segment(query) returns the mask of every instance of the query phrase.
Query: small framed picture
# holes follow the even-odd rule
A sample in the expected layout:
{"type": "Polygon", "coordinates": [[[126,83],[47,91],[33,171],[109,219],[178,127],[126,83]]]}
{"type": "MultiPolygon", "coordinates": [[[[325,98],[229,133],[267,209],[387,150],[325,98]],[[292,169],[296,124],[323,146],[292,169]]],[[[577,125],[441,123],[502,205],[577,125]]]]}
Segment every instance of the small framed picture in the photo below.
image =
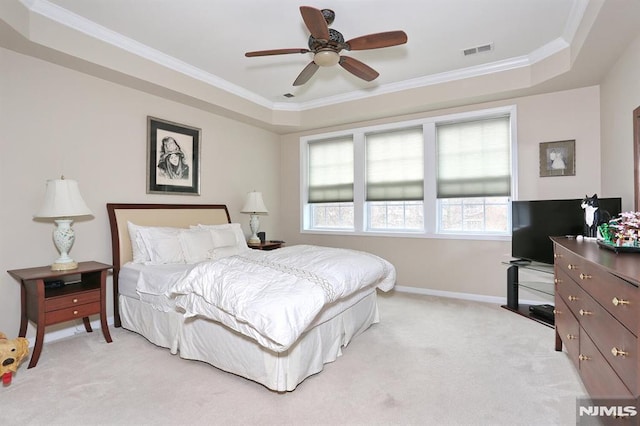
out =
{"type": "Polygon", "coordinates": [[[201,129],[180,124],[148,116],[147,121],[148,134],[147,149],[147,193],[196,195],[200,195],[200,137],[201,129]]]}
{"type": "Polygon", "coordinates": [[[567,141],[544,142],[540,144],[539,160],[540,162],[540,177],[563,176],[575,176],[575,140],[565,140],[567,141]]]}

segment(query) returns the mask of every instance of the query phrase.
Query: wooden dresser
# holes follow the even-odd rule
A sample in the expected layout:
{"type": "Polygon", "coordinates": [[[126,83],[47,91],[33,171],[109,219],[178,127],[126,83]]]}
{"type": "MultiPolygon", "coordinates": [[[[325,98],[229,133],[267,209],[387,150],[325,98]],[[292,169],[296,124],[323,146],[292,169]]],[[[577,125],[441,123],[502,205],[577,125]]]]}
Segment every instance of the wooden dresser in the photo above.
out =
{"type": "Polygon", "coordinates": [[[595,241],[553,237],[554,250],[556,351],[561,351],[564,343],[568,355],[575,365],[590,396],[596,398],[638,398],[640,389],[639,346],[638,340],[640,297],[638,286],[640,282],[640,254],[628,253],[616,253],[605,248],[600,248],[595,241]]]}

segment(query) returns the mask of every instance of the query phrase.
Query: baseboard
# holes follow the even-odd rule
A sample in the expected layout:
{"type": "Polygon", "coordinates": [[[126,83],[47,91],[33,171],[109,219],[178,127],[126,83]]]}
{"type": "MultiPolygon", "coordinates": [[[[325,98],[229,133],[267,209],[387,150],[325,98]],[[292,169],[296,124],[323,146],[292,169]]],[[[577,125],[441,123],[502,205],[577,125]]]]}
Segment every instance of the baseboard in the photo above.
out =
{"type": "MultiPolygon", "coordinates": [[[[53,342],[74,336],[80,334],[87,334],[84,325],[81,320],[75,325],[54,331],[49,332],[45,331],[43,343],[53,342]]],[[[99,318],[90,322],[90,323],[94,333],[97,332],[101,334],[101,324],[99,318]]],[[[35,344],[35,335],[31,336],[27,333],[27,338],[29,341],[29,347],[32,348],[35,344]]],[[[113,327],[114,323],[114,319],[112,316],[107,318],[107,322],[110,327],[113,327]]]]}
{"type": "MultiPolygon", "coordinates": [[[[468,293],[453,292],[405,286],[395,286],[394,289],[399,292],[413,294],[433,296],[458,299],[481,302],[501,305],[506,304],[506,297],[491,296],[468,293]]],[[[534,304],[532,305],[547,303],[539,300],[519,300],[519,303],[526,304],[534,304]]]]}
{"type": "MultiPolygon", "coordinates": [[[[465,293],[445,291],[405,286],[395,286],[393,290],[404,293],[433,296],[474,301],[502,305],[506,304],[506,298],[502,297],[481,295],[470,293],[465,293]]],[[[44,343],[57,341],[77,335],[86,333],[83,322],[80,322],[74,326],[50,332],[45,332],[44,339],[44,343]]],[[[91,321],[92,329],[96,332],[101,332],[101,327],[99,319],[91,321]]],[[[546,302],[539,301],[521,300],[519,302],[523,304],[541,304],[546,302]]],[[[30,348],[35,345],[35,336],[28,336],[30,348]]],[[[111,328],[114,324],[114,318],[111,316],[107,318],[107,323],[111,328]]]]}

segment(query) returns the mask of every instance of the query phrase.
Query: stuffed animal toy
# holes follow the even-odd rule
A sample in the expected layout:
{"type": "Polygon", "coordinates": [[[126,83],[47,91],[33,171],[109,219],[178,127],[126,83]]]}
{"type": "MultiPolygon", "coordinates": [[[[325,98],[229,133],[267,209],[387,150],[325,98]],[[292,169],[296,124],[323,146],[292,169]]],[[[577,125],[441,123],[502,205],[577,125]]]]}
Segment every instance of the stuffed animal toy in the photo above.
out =
{"type": "Polygon", "coordinates": [[[4,333],[0,332],[0,376],[2,376],[2,381],[4,385],[10,385],[12,378],[12,374],[16,372],[20,362],[29,354],[28,341],[26,338],[21,337],[11,340],[8,339],[4,333]]]}

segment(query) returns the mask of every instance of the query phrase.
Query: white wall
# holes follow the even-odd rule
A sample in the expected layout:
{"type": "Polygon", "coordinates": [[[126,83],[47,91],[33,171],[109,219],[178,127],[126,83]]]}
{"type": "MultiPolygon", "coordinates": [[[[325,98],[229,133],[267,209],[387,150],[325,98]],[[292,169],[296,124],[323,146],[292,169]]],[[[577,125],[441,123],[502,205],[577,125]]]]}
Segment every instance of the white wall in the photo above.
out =
{"type": "Polygon", "coordinates": [[[623,54],[613,66],[601,85],[601,99],[602,147],[601,158],[603,174],[602,185],[604,191],[621,193],[623,199],[623,211],[632,211],[634,207],[634,196],[633,126],[632,111],[640,106],[640,81],[638,74],[640,67],[640,35],[630,45],[623,54]]]}
{"type": "MultiPolygon", "coordinates": [[[[385,122],[406,120],[513,104],[517,105],[518,178],[520,199],[580,198],[586,194],[601,193],[599,108],[599,88],[594,86],[586,88],[507,100],[407,116],[373,122],[355,123],[350,127],[358,127],[385,122]],[[576,139],[576,175],[569,177],[539,177],[539,142],[576,139]]],[[[310,243],[366,250],[385,257],[397,267],[398,285],[439,292],[455,292],[494,297],[506,297],[506,267],[500,262],[510,259],[511,241],[485,241],[388,237],[332,236],[300,233],[299,137],[308,133],[283,136],[282,153],[282,225],[283,239],[293,243],[310,243]]],[[[315,133],[323,133],[338,129],[326,128],[315,133]]]]}
{"type": "MultiPolygon", "coordinates": [[[[70,253],[75,260],[94,260],[111,263],[111,244],[105,203],[110,202],[162,203],[227,203],[233,221],[240,222],[248,235],[248,216],[239,214],[246,191],[261,190],[270,214],[261,218],[261,229],[272,235],[279,235],[279,137],[270,132],[105,81],[5,49],[0,49],[0,111],[3,165],[0,169],[1,221],[4,225],[0,232],[0,330],[10,336],[18,334],[20,314],[20,284],[3,271],[50,264],[58,255],[52,241],[53,222],[34,221],[32,216],[42,203],[46,180],[64,175],[79,182],[83,197],[94,214],[93,218],[75,221],[76,242],[70,253]],[[148,115],[201,128],[201,196],[190,196],[146,194],[146,120],[148,115]]],[[[111,277],[109,277],[109,294],[108,311],[111,316],[111,277]]],[[[65,326],[47,327],[48,332],[65,326]]],[[[30,328],[27,337],[34,337],[34,330],[30,328]]]]}

